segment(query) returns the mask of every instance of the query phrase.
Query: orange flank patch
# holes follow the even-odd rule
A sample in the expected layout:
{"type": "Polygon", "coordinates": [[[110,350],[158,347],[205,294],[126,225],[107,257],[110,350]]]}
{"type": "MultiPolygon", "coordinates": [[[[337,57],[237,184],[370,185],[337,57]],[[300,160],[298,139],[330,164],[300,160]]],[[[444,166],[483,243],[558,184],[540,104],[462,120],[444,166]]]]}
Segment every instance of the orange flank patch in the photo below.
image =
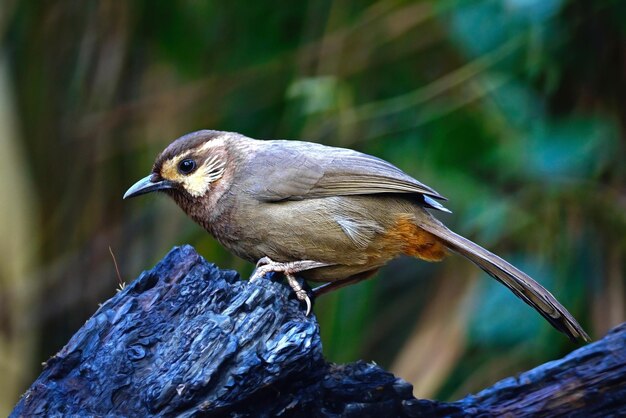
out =
{"type": "Polygon", "coordinates": [[[388,242],[390,247],[397,246],[403,254],[419,258],[428,261],[441,261],[447,254],[446,248],[440,239],[432,234],[415,225],[412,216],[399,216],[394,227],[384,235],[384,240],[388,242]]]}

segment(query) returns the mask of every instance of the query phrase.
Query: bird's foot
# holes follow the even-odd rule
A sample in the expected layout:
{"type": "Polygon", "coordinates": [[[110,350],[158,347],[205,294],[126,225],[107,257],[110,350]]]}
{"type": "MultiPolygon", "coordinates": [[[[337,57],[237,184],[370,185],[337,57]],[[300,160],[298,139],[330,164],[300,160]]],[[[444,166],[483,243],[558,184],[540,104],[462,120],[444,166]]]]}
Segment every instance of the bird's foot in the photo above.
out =
{"type": "Polygon", "coordinates": [[[312,309],[312,303],[309,297],[307,292],[305,291],[297,280],[292,274],[284,273],[290,286],[294,292],[298,300],[305,302],[306,306],[306,316],[310,316],[309,315],[312,309]]]}
{"type": "MultiPolygon", "coordinates": [[[[256,273],[259,268],[263,266],[266,266],[272,264],[278,264],[269,258],[270,257],[265,256],[258,260],[255,266],[255,271],[254,273],[256,273]]],[[[253,275],[250,279],[251,281],[256,279],[254,279],[255,274],[254,274],[253,275]]]]}
{"type": "Polygon", "coordinates": [[[310,260],[302,260],[282,263],[273,261],[268,257],[263,257],[257,262],[255,271],[250,278],[251,283],[271,272],[278,272],[283,273],[294,292],[298,300],[305,302],[307,307],[306,316],[310,314],[312,307],[311,301],[307,293],[302,287],[296,279],[295,274],[299,272],[316,268],[327,266],[328,264],[310,260]]]}
{"type": "Polygon", "coordinates": [[[303,271],[329,266],[329,264],[311,260],[303,260],[288,262],[276,262],[268,257],[263,257],[257,262],[255,270],[250,278],[252,282],[262,277],[271,272],[276,272],[293,275],[303,271]]]}

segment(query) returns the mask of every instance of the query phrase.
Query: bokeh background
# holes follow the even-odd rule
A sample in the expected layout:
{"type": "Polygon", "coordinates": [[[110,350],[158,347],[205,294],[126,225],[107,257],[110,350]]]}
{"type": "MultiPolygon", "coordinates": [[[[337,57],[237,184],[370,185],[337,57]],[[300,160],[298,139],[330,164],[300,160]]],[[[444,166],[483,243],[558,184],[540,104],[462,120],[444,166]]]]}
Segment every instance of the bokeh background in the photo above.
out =
{"type": "MultiPolygon", "coordinates": [[[[347,0],[235,2],[211,1],[2,1],[0,14],[0,415],[8,412],[41,369],[41,363],[58,351],[101,303],[115,293],[118,282],[112,251],[126,283],[154,264],[173,246],[190,242],[209,260],[247,276],[253,267],[229,254],[162,195],[122,202],[121,195],[136,180],[148,173],[155,155],[175,137],[202,128],[237,131],[258,138],[297,138],[361,150],[388,160],[448,197],[453,215],[440,215],[449,226],[517,264],[553,291],[596,339],[625,319],[626,225],[626,3],[619,0],[347,0]]],[[[453,257],[437,265],[401,258],[370,280],[320,299],[316,307],[327,357],[334,361],[373,360],[415,384],[415,396],[452,401],[502,378],[563,355],[576,347],[529,308],[467,261],[453,257]]]]}

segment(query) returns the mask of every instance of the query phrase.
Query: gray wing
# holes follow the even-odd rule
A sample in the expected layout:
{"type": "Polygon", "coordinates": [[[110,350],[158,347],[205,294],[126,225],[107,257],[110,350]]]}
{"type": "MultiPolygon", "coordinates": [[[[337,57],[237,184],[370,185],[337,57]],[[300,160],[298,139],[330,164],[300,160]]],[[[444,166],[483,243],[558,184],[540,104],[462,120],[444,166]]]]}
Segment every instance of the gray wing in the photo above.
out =
{"type": "Polygon", "coordinates": [[[319,144],[297,141],[262,141],[260,147],[256,150],[254,158],[249,160],[243,183],[247,183],[247,189],[256,199],[268,202],[337,196],[374,194],[383,193],[402,193],[423,195],[426,205],[442,210],[447,210],[432,198],[446,200],[438,192],[416,180],[388,162],[372,156],[348,149],[330,147],[319,144]]]}

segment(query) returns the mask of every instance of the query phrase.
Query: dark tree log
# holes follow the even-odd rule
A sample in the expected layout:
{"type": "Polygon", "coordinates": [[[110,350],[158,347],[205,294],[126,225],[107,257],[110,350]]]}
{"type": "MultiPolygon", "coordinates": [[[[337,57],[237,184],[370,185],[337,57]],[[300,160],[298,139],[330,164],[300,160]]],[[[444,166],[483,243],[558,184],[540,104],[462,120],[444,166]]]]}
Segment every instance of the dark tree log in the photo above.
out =
{"type": "Polygon", "coordinates": [[[314,316],[306,317],[302,308],[285,285],[264,279],[252,284],[241,281],[234,271],[223,271],[208,263],[188,245],[173,250],[157,265],[101,306],[60,352],[48,361],[43,372],[19,401],[11,416],[55,415],[178,416],[275,416],[361,417],[410,416],[436,417],[487,416],[559,416],[603,417],[626,415],[626,325],[621,325],[601,340],[581,348],[560,360],[548,363],[514,378],[508,378],[477,394],[452,403],[414,399],[411,385],[374,365],[363,362],[341,365],[329,364],[323,359],[318,327],[314,316]]]}

